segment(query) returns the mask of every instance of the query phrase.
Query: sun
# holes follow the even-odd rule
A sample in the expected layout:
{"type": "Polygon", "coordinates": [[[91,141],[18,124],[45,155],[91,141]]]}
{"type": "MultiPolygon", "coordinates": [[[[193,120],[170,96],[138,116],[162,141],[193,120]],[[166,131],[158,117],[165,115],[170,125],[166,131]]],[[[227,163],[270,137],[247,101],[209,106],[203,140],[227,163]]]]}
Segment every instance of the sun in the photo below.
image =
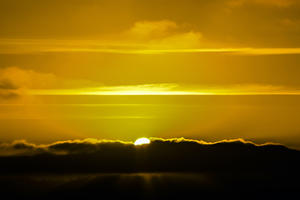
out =
{"type": "Polygon", "coordinates": [[[135,146],[139,145],[150,144],[150,140],[147,138],[141,138],[137,139],[134,143],[134,145],[137,145],[135,146]]]}

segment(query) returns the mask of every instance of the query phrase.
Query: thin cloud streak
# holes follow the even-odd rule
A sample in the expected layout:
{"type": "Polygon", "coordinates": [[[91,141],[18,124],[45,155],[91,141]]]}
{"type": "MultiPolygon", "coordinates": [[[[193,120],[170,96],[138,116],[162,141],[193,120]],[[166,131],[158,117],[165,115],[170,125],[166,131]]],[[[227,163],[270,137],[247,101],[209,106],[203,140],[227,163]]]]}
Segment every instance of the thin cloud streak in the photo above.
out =
{"type": "Polygon", "coordinates": [[[300,54],[300,47],[290,48],[260,48],[244,47],[240,48],[232,47],[204,48],[186,48],[181,45],[169,48],[163,45],[157,44],[139,43],[119,41],[105,41],[83,40],[45,40],[15,39],[17,40],[9,39],[0,39],[0,54],[28,54],[51,53],[97,53],[120,54],[176,54],[197,53],[201,54],[212,53],[226,54],[241,55],[287,55],[300,54]]]}
{"type": "Polygon", "coordinates": [[[103,83],[81,79],[66,79],[50,73],[42,73],[31,70],[25,70],[18,67],[9,67],[1,70],[0,81],[0,98],[6,98],[10,95],[20,96],[33,95],[100,95],[104,96],[115,95],[188,95],[249,95],[300,95],[300,89],[297,87],[291,87],[283,85],[271,85],[249,84],[227,85],[203,85],[199,84],[195,85],[172,83],[153,83],[134,85],[104,85],[103,83]],[[39,83],[43,81],[43,85],[39,83]]]}
{"type": "Polygon", "coordinates": [[[46,50],[45,52],[73,52],[105,53],[120,54],[167,54],[190,53],[217,53],[224,54],[245,55],[287,55],[300,54],[300,48],[205,48],[177,49],[100,49],[90,48],[92,49],[84,48],[62,48],[60,49],[54,49],[46,50]]]}
{"type": "Polygon", "coordinates": [[[113,86],[107,86],[91,88],[65,89],[36,89],[28,90],[26,94],[33,95],[96,95],[103,96],[116,95],[116,96],[127,95],[179,95],[177,96],[184,95],[199,96],[204,95],[300,95],[300,89],[294,89],[277,86],[267,85],[237,85],[225,87],[216,87],[186,86],[181,86],[177,84],[173,83],[166,83],[164,84],[153,84],[135,85],[113,86]]]}

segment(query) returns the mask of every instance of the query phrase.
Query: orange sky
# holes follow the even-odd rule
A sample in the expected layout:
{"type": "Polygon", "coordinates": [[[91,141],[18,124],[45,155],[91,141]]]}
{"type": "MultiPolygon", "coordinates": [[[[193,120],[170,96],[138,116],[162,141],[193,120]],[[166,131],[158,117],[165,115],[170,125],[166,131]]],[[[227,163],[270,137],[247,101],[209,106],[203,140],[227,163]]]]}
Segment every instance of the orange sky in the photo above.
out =
{"type": "Polygon", "coordinates": [[[96,138],[133,140],[138,137],[182,137],[212,140],[242,138],[258,141],[272,141],[279,142],[292,146],[300,147],[299,137],[300,130],[299,126],[300,62],[300,3],[296,0],[188,0],[184,1],[156,0],[151,1],[141,0],[98,1],[94,0],[47,0],[43,1],[29,0],[0,0],[0,140],[8,141],[22,139],[38,142],[47,142],[63,139],[96,138]]]}

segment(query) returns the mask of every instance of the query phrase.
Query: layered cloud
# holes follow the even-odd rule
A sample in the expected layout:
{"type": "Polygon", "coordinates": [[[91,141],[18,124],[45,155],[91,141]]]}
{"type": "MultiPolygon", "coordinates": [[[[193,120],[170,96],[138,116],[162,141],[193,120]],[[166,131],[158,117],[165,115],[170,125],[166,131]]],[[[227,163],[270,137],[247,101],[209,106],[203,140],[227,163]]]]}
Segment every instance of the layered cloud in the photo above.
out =
{"type": "Polygon", "coordinates": [[[57,155],[62,155],[88,153],[93,153],[99,151],[103,147],[111,145],[112,146],[123,146],[134,145],[130,142],[125,142],[117,140],[107,140],[87,139],[82,140],[76,140],[60,141],[53,143],[45,145],[41,145],[30,143],[25,140],[17,140],[10,143],[0,143],[0,151],[2,156],[21,155],[34,155],[46,153],[49,153],[57,155]]]}
{"type": "MultiPolygon", "coordinates": [[[[156,21],[137,21],[130,27],[117,34],[111,34],[111,36],[103,36],[102,39],[96,40],[90,40],[36,39],[0,39],[0,54],[27,54],[67,52],[98,53],[123,54],[163,54],[186,53],[196,53],[201,54],[206,53],[213,53],[241,55],[275,55],[300,54],[300,49],[296,47],[268,48],[255,48],[230,46],[217,44],[216,42],[204,37],[200,31],[193,30],[190,25],[180,24],[170,20],[160,20],[156,21]]],[[[290,4],[279,3],[282,1],[262,1],[268,4],[288,5],[290,4]]],[[[241,5],[248,2],[246,1],[233,1],[231,5],[241,5]]],[[[291,19],[281,19],[286,21],[291,19]]]]}
{"type": "Polygon", "coordinates": [[[91,81],[87,80],[75,79],[67,79],[59,77],[52,73],[39,72],[29,69],[24,69],[17,67],[8,67],[0,69],[0,98],[11,98],[20,96],[28,94],[28,91],[34,89],[41,89],[48,90],[46,89],[65,88],[78,88],[86,86],[99,86],[99,83],[95,83],[91,81]]]}
{"type": "Polygon", "coordinates": [[[93,139],[66,141],[61,141],[47,145],[38,145],[29,143],[25,141],[14,142],[9,144],[0,144],[0,151],[15,151],[13,153],[0,156],[0,185],[3,190],[2,194],[12,197],[41,198],[77,198],[96,197],[119,199],[125,198],[136,199],[161,199],[194,198],[201,195],[202,198],[235,198],[248,197],[276,198],[280,197],[293,198],[299,194],[298,182],[299,174],[299,151],[292,150],[280,145],[270,144],[259,145],[239,139],[209,143],[202,141],[179,138],[168,139],[152,138],[152,142],[148,145],[136,146],[129,142],[97,140],[93,139]]]}
{"type": "Polygon", "coordinates": [[[130,42],[122,39],[134,39],[134,43],[145,41],[146,37],[153,42],[146,41],[147,45],[158,47],[164,46],[186,48],[201,43],[197,48],[203,48],[203,44],[210,44],[210,47],[220,48],[247,47],[299,47],[299,30],[296,26],[287,29],[276,22],[288,18],[293,21],[299,19],[299,1],[295,0],[230,0],[208,1],[197,1],[191,0],[175,2],[170,0],[166,0],[162,3],[158,1],[132,0],[128,1],[119,0],[114,3],[106,0],[99,2],[88,0],[84,2],[74,1],[59,1],[31,2],[27,3],[16,0],[1,1],[1,14],[0,21],[2,28],[0,32],[1,41],[0,53],[32,53],[38,51],[54,50],[67,51],[84,51],[96,49],[100,52],[128,53],[120,47],[112,46],[110,39],[116,44],[130,42]],[[6,46],[2,42],[8,38],[14,39],[10,43],[24,44],[16,49],[10,45],[6,46]],[[80,46],[80,40],[93,40],[92,44],[86,41],[84,46],[80,46]],[[71,40],[64,41],[65,45],[61,46],[56,44],[67,38],[71,40]],[[29,38],[26,40],[15,40],[15,38],[29,38]],[[52,38],[45,42],[43,38],[52,38]],[[71,39],[79,40],[74,43],[71,39]],[[101,43],[98,47],[94,43],[101,43]],[[28,45],[29,41],[33,45],[28,45]],[[174,44],[169,46],[170,42],[174,44]]]}
{"type": "Polygon", "coordinates": [[[227,171],[238,170],[248,171],[269,169],[270,170],[284,169],[287,165],[292,169],[296,169],[299,163],[299,151],[289,149],[281,145],[271,144],[256,145],[256,144],[239,139],[222,141],[210,143],[202,141],[183,139],[169,139],[151,138],[151,143],[146,145],[136,146],[131,142],[113,141],[89,139],[83,140],[61,141],[46,145],[38,145],[22,141],[18,141],[8,144],[1,143],[0,148],[1,152],[0,163],[2,168],[1,173],[16,172],[59,172],[69,173],[80,172],[84,173],[97,172],[157,172],[188,171],[192,172],[203,171],[213,171],[217,170],[227,171]]]}
{"type": "Polygon", "coordinates": [[[82,79],[72,79],[56,76],[56,74],[39,72],[32,70],[24,69],[17,67],[8,67],[0,70],[0,97],[3,98],[15,97],[23,95],[299,95],[300,93],[299,89],[277,85],[244,84],[238,85],[191,85],[185,85],[174,83],[163,83],[132,85],[104,85],[99,81],[93,81],[82,79]]]}
{"type": "Polygon", "coordinates": [[[0,52],[4,54],[12,54],[46,52],[91,52],[122,53],[126,54],[139,53],[155,53],[155,50],[164,50],[188,49],[201,47],[202,34],[199,32],[187,29],[186,27],[169,20],[161,20],[159,21],[139,21],[135,23],[127,30],[125,30],[118,34],[98,40],[33,40],[11,39],[4,39],[0,40],[0,52]]]}
{"type": "Polygon", "coordinates": [[[208,85],[204,86],[200,85],[182,85],[174,83],[163,83],[159,84],[153,84],[131,85],[109,86],[77,88],[78,89],[37,89],[29,90],[27,94],[36,95],[197,95],[262,95],[300,95],[300,90],[296,88],[290,88],[282,86],[270,85],[245,84],[239,85],[217,86],[212,86],[208,85]]]}
{"type": "MultiPolygon", "coordinates": [[[[28,142],[25,140],[17,140],[10,143],[0,143],[0,156],[17,155],[35,155],[39,154],[48,153],[58,155],[80,154],[84,153],[85,154],[93,153],[101,151],[106,148],[133,148],[135,143],[131,142],[118,140],[107,140],[103,139],[101,140],[90,138],[86,139],[80,140],[72,140],[60,141],[49,144],[36,144],[28,142]]],[[[260,144],[256,144],[250,141],[246,141],[242,139],[223,140],[215,142],[208,142],[201,140],[197,140],[181,138],[164,139],[160,138],[150,138],[152,145],[159,144],[172,144],[174,145],[185,144],[211,146],[219,144],[234,144],[249,145],[255,147],[259,147],[269,146],[276,145],[271,143],[260,144]]]]}

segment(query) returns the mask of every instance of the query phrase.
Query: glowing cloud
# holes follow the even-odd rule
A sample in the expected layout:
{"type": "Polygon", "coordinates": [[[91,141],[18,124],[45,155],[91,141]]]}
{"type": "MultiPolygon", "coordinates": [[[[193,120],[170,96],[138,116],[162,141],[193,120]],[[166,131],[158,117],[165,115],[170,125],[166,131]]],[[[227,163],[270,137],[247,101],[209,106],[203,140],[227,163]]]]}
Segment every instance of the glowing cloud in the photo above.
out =
{"type": "Polygon", "coordinates": [[[108,85],[104,85],[100,82],[95,82],[87,80],[70,79],[66,79],[62,77],[59,77],[53,74],[37,72],[33,70],[27,70],[16,67],[11,67],[0,70],[0,97],[8,97],[14,95],[300,95],[300,89],[277,85],[261,85],[257,84],[225,85],[214,86],[206,85],[182,85],[175,83],[159,83],[151,84],[129,85],[118,85],[114,86],[108,85]]]}
{"type": "Polygon", "coordinates": [[[300,89],[286,88],[281,86],[265,85],[243,85],[221,86],[215,87],[205,86],[207,87],[199,86],[191,86],[187,85],[183,86],[173,83],[164,84],[154,84],[134,85],[112,86],[105,86],[93,88],[64,89],[34,90],[28,90],[28,94],[33,95],[300,95],[300,89]]]}

